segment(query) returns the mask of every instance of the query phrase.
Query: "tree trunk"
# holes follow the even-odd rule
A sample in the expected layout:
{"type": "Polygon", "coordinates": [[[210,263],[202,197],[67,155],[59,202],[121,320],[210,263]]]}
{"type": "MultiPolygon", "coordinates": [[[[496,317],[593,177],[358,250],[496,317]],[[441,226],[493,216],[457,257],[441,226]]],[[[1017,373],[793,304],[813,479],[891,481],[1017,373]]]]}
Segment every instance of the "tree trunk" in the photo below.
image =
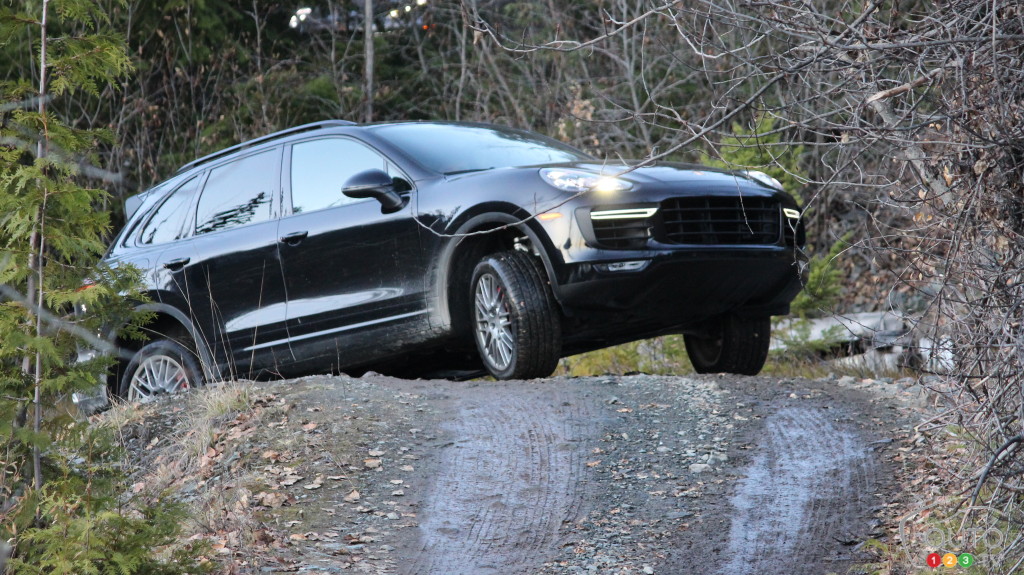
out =
{"type": "Polygon", "coordinates": [[[373,121],[373,105],[374,95],[373,91],[374,55],[373,30],[373,19],[372,0],[365,0],[364,13],[364,47],[365,69],[365,122],[369,123],[373,121]]]}
{"type": "MultiPolygon", "coordinates": [[[[44,233],[47,191],[44,184],[43,200],[38,213],[37,230],[33,233],[29,266],[31,270],[28,291],[28,298],[35,297],[34,307],[35,335],[38,340],[42,334],[42,316],[44,280],[43,256],[45,249],[45,237],[44,233]]],[[[42,124],[42,132],[38,141],[37,158],[40,160],[46,157],[48,136],[46,119],[47,67],[47,17],[49,0],[43,0],[42,6],[40,55],[39,108],[42,124]]],[[[34,382],[34,398],[33,430],[38,435],[41,429],[42,413],[41,397],[42,375],[42,358],[40,350],[35,352],[33,374],[34,382]]],[[[43,481],[40,448],[36,444],[33,448],[33,469],[34,485],[37,490],[42,489],[43,481]]],[[[33,302],[29,301],[29,307],[33,308],[33,302]]],[[[29,363],[27,357],[23,367],[29,363]]]]}

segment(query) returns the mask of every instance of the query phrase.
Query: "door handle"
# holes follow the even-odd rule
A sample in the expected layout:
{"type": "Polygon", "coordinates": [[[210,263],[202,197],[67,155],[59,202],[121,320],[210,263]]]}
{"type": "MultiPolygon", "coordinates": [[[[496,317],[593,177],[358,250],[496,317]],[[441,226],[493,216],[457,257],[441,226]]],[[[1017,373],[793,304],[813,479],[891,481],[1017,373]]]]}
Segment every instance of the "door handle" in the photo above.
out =
{"type": "Polygon", "coordinates": [[[302,242],[308,235],[308,231],[298,231],[287,234],[279,239],[280,241],[287,244],[291,246],[295,246],[302,242]]]}
{"type": "Polygon", "coordinates": [[[170,260],[164,263],[163,266],[165,268],[172,271],[177,271],[181,269],[190,262],[190,257],[183,257],[170,260]]]}

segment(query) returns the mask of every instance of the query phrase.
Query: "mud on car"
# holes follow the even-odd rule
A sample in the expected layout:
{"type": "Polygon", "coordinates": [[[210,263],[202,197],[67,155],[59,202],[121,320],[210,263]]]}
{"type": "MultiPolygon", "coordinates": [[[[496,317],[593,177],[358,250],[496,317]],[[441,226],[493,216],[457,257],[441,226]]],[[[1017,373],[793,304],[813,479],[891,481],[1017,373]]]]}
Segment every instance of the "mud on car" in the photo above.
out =
{"type": "Polygon", "coordinates": [[[645,166],[599,159],[535,133],[486,124],[415,122],[359,125],[343,121],[327,121],[287,129],[190,162],[166,181],[126,202],[128,220],[105,256],[112,265],[132,264],[142,270],[149,301],[139,306],[155,314],[146,342],[114,341],[130,354],[107,379],[111,392],[135,400],[227,377],[289,376],[334,371],[466,377],[486,373],[499,379],[547,377],[563,356],[663,334],[682,334],[696,371],[757,374],[767,356],[771,316],[785,314],[800,288],[805,236],[799,207],[777,182],[764,174],[669,163],[645,166]]]}

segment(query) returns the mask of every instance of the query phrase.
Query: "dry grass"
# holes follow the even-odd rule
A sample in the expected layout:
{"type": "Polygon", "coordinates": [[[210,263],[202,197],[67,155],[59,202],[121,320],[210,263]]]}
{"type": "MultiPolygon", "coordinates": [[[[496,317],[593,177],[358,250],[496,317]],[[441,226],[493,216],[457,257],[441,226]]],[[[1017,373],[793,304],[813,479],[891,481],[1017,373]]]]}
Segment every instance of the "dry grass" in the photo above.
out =
{"type": "Polygon", "coordinates": [[[207,452],[215,440],[216,429],[227,416],[233,416],[240,412],[251,409],[253,398],[253,383],[248,381],[232,381],[210,385],[189,394],[185,420],[179,427],[178,434],[182,448],[182,457],[194,464],[198,462],[207,452]]]}

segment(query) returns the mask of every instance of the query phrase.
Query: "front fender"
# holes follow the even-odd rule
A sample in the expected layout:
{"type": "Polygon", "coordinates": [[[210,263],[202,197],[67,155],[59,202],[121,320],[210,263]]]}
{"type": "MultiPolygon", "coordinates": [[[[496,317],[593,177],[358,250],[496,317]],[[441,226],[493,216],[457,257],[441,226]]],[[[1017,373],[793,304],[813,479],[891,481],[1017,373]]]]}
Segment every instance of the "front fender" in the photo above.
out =
{"type": "MultiPolygon", "coordinates": [[[[437,313],[437,317],[440,327],[450,329],[452,322],[449,300],[450,280],[454,274],[456,265],[464,262],[459,258],[460,254],[471,254],[473,250],[465,250],[465,242],[471,241],[475,236],[463,235],[492,226],[500,227],[505,226],[528,238],[535,249],[543,265],[549,281],[556,277],[555,263],[551,257],[552,253],[558,254],[548,236],[536,221],[521,209],[508,205],[502,207],[511,209],[512,213],[501,211],[488,211],[458,219],[460,223],[451,226],[444,234],[449,236],[441,249],[438,261],[434,285],[430,291],[437,313]]],[[[496,230],[490,233],[501,233],[496,230]]]]}

